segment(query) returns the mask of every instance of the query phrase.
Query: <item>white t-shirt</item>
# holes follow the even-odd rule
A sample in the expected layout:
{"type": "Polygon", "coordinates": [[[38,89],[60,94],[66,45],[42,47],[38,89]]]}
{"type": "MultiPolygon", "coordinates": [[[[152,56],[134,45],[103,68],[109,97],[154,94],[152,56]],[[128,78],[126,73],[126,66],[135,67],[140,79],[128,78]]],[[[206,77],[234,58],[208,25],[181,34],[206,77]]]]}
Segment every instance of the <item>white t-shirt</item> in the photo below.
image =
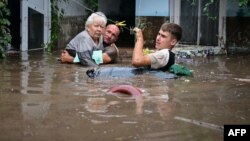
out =
{"type": "Polygon", "coordinates": [[[151,62],[151,68],[154,69],[162,68],[162,67],[166,66],[169,60],[169,55],[170,57],[169,53],[169,49],[161,49],[163,50],[159,50],[153,53],[149,54],[149,55],[151,62]]]}

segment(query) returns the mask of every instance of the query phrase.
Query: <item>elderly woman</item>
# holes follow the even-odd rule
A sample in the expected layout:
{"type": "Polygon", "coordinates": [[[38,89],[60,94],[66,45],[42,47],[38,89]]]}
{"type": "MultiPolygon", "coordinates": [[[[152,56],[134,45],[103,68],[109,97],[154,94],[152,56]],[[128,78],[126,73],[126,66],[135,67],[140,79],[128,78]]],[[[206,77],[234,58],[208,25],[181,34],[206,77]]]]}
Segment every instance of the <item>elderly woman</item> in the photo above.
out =
{"type": "Polygon", "coordinates": [[[105,15],[101,12],[95,12],[90,15],[86,21],[85,26],[85,30],[81,32],[77,35],[67,44],[66,49],[62,51],[60,59],[61,59],[61,62],[72,63],[79,63],[79,61],[82,65],[89,66],[98,66],[96,65],[102,62],[103,38],[102,34],[104,31],[105,27],[107,23],[107,19],[105,15]]]}

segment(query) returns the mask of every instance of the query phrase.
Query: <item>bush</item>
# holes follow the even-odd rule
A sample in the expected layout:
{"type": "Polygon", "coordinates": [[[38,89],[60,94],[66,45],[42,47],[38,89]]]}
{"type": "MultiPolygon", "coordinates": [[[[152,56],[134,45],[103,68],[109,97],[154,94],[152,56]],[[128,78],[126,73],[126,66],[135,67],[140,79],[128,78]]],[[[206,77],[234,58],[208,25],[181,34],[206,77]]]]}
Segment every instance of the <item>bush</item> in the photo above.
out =
{"type": "Polygon", "coordinates": [[[3,0],[1,1],[0,2],[0,59],[6,58],[5,57],[5,51],[4,53],[5,49],[4,49],[9,43],[10,45],[11,40],[11,36],[9,27],[8,26],[10,25],[10,21],[8,19],[9,14],[10,16],[10,11],[7,7],[7,0],[3,0]]]}

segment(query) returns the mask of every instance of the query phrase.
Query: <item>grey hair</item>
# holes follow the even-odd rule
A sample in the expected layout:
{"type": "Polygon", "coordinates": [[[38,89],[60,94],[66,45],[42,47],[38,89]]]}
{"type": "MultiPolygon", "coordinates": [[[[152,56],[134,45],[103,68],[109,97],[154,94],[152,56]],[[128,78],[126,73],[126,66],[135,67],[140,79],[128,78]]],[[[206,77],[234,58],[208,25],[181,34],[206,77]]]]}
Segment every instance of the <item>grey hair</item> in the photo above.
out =
{"type": "Polygon", "coordinates": [[[99,19],[103,21],[105,25],[103,26],[106,26],[107,22],[107,18],[104,13],[100,12],[94,12],[96,13],[92,13],[87,19],[85,23],[85,27],[86,29],[89,25],[93,24],[96,19],[99,19]]]}

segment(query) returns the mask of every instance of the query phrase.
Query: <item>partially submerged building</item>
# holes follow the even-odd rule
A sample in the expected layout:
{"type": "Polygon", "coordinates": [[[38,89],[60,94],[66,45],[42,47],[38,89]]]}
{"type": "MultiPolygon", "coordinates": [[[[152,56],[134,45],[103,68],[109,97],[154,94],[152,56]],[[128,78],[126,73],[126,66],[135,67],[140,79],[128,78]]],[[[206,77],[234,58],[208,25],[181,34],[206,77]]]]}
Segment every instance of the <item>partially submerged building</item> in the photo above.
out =
{"type": "MultiPolygon", "coordinates": [[[[134,43],[134,36],[129,33],[129,28],[137,26],[144,28],[144,33],[146,41],[145,46],[149,48],[153,48],[156,35],[162,23],[166,21],[176,23],[181,25],[183,29],[183,37],[176,49],[182,56],[208,54],[217,54],[226,53],[226,50],[232,52],[237,52],[241,51],[246,52],[250,52],[250,33],[248,32],[250,28],[249,12],[247,7],[239,7],[238,0],[216,0],[212,3],[208,0],[197,0],[193,1],[183,0],[106,0],[99,0],[98,3],[99,11],[103,11],[109,19],[109,22],[126,21],[126,27],[123,28],[123,32],[120,37],[117,44],[121,47],[133,47],[134,43]],[[204,10],[206,3],[209,15],[205,15],[204,10]]],[[[12,15],[10,19],[11,23],[12,42],[13,46],[22,51],[44,48],[42,45],[50,42],[51,18],[50,0],[22,0],[18,1],[14,0],[9,0],[9,5],[12,15]]],[[[71,39],[79,32],[84,29],[84,19],[86,16],[87,11],[91,11],[85,4],[84,0],[70,0],[65,2],[61,1],[58,5],[65,10],[63,22],[60,23],[62,27],[61,39],[58,44],[59,47],[65,47],[66,43],[71,39]]]]}
{"type": "Polygon", "coordinates": [[[34,49],[43,48],[42,44],[46,43],[50,41],[50,30],[51,26],[50,13],[51,13],[50,8],[50,0],[8,0],[8,6],[10,9],[11,13],[10,20],[11,24],[10,28],[12,37],[12,46],[17,49],[21,51],[25,51],[34,49]]]}

